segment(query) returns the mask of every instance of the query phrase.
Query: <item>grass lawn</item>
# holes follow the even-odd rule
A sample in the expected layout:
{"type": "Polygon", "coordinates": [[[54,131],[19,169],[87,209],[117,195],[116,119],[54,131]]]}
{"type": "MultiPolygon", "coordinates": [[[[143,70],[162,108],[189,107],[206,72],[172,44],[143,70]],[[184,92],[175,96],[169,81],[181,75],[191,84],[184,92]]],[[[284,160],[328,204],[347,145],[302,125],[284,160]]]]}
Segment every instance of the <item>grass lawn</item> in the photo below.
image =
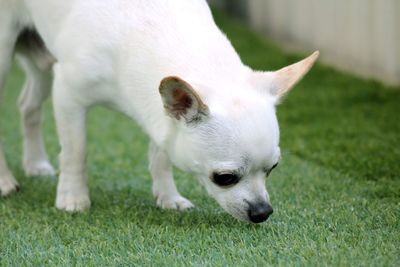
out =
{"type": "MultiPolygon", "coordinates": [[[[225,214],[192,177],[177,170],[176,179],[181,193],[191,199],[196,206],[194,210],[182,213],[157,209],[151,194],[151,179],[147,170],[147,153],[148,139],[131,121],[119,114],[98,107],[90,113],[88,123],[88,166],[92,203],[91,210],[80,214],[68,214],[57,210],[54,206],[57,178],[25,178],[21,165],[21,138],[16,100],[24,79],[20,69],[14,66],[8,82],[0,112],[0,135],[10,167],[23,188],[13,197],[0,200],[0,266],[58,266],[62,265],[95,266],[127,265],[144,266],[263,266],[270,265],[293,266],[400,266],[400,89],[388,88],[376,82],[363,80],[318,64],[277,109],[281,128],[281,144],[283,160],[267,181],[275,212],[268,222],[260,225],[244,224],[225,214]]],[[[258,69],[276,69],[294,62],[302,57],[285,53],[273,44],[218,13],[217,22],[230,38],[246,64],[258,69]]],[[[50,102],[46,103],[45,122],[45,139],[52,162],[56,164],[59,149],[50,102]]]]}

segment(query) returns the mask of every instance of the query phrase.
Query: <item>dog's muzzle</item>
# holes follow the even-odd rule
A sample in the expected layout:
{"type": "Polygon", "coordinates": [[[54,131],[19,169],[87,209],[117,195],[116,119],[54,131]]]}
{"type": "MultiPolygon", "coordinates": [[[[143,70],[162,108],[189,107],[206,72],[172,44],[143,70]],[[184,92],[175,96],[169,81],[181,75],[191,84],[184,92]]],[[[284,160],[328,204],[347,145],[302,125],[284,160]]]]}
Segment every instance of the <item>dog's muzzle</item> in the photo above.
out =
{"type": "Polygon", "coordinates": [[[248,216],[251,222],[256,223],[260,223],[266,221],[273,212],[273,208],[267,203],[265,202],[261,202],[259,203],[255,203],[253,204],[249,203],[248,214],[248,216]]]}

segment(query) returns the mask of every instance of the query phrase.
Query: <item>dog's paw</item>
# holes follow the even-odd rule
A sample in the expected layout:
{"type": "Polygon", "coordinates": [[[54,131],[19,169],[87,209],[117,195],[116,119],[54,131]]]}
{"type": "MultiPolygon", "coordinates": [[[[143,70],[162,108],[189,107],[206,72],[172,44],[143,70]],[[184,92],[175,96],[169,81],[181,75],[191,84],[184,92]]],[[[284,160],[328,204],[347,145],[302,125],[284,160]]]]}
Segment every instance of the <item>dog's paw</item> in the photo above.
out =
{"type": "Polygon", "coordinates": [[[70,212],[79,212],[89,208],[90,206],[90,199],[88,193],[82,193],[75,192],[71,190],[71,191],[58,192],[57,195],[56,202],[56,206],[58,209],[63,210],[70,212]]]}
{"type": "Polygon", "coordinates": [[[161,195],[157,197],[157,201],[156,202],[157,206],[163,209],[174,209],[182,211],[183,210],[189,209],[194,207],[194,205],[187,199],[179,195],[165,196],[161,195]]]}
{"type": "Polygon", "coordinates": [[[10,195],[10,194],[19,190],[19,187],[17,182],[13,176],[9,173],[8,173],[4,175],[0,175],[0,195],[4,197],[10,195]]]}
{"type": "Polygon", "coordinates": [[[56,174],[56,172],[52,165],[47,161],[41,161],[37,162],[27,163],[24,165],[25,175],[29,177],[40,176],[55,176],[56,174]]]}

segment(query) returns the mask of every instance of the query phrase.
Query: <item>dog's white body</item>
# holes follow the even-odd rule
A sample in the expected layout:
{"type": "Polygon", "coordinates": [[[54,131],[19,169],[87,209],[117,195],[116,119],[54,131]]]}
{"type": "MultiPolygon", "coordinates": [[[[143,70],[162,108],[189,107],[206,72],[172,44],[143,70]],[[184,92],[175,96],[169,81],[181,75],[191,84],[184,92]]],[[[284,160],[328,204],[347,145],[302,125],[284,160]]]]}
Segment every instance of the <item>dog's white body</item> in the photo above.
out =
{"type": "MultiPolygon", "coordinates": [[[[96,104],[104,104],[133,118],[148,134],[152,142],[149,155],[151,173],[154,181],[153,190],[158,205],[164,208],[185,209],[193,205],[179,194],[173,182],[170,162],[196,175],[212,196],[230,213],[239,219],[248,220],[248,210],[251,203],[268,203],[269,199],[264,183],[263,169],[268,169],[277,162],[280,156],[279,144],[279,132],[275,114],[275,102],[312,66],[317,54],[282,73],[255,73],[243,64],[230,43],[216,26],[206,2],[201,0],[121,0],[107,1],[85,0],[58,1],[44,0],[0,0],[0,91],[3,85],[18,36],[22,30],[28,27],[36,29],[50,53],[35,55],[24,50],[20,52],[20,60],[27,73],[28,81],[20,100],[25,137],[24,148],[24,167],[28,175],[54,174],[42,144],[39,127],[41,103],[49,93],[51,68],[54,72],[53,91],[53,101],[61,147],[60,166],[61,170],[56,203],[57,208],[75,212],[89,207],[90,203],[85,174],[85,115],[88,108],[96,104]],[[220,170],[240,170],[241,181],[229,188],[218,186],[209,179],[211,173],[220,170]],[[164,86],[159,83],[167,76],[177,76],[165,79],[164,86]]],[[[0,150],[0,190],[4,196],[16,189],[17,183],[8,170],[0,150]]]]}

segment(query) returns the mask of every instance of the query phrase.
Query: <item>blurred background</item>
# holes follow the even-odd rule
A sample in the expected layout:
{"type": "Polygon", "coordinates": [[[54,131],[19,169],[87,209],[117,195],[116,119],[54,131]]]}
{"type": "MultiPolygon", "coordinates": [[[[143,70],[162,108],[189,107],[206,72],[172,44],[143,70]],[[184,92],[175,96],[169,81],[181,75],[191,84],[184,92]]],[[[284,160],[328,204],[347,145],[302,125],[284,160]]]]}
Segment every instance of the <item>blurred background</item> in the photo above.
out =
{"type": "Polygon", "coordinates": [[[321,60],[340,69],[351,72],[365,78],[372,78],[380,81],[388,85],[396,86],[400,85],[400,0],[306,0],[302,1],[292,0],[209,0],[210,4],[225,11],[230,15],[237,17],[254,29],[274,40],[288,50],[298,52],[309,52],[317,49],[321,51],[321,60]]]}

